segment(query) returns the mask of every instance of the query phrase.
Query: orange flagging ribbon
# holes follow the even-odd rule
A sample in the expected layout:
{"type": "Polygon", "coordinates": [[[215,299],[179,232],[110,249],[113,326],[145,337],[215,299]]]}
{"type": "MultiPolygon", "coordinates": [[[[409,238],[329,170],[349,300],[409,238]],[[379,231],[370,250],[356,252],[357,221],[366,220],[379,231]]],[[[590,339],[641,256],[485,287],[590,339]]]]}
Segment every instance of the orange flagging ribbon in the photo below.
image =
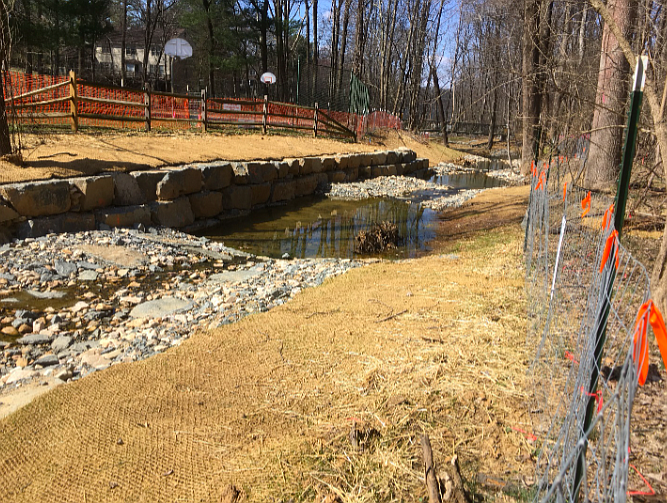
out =
{"type": "Polygon", "coordinates": [[[582,209],[583,211],[581,216],[582,218],[590,211],[591,207],[591,192],[589,191],[581,203],[582,209]]]}
{"type": "Polygon", "coordinates": [[[606,210],[604,215],[603,218],[602,225],[602,229],[606,229],[611,223],[614,212],[614,203],[611,203],[610,207],[606,210]]]}
{"type": "Polygon", "coordinates": [[[544,171],[542,171],[539,176],[538,182],[536,186],[536,190],[538,190],[541,188],[545,188],[546,182],[546,175],[544,171]]]}
{"type": "Polygon", "coordinates": [[[667,331],[662,315],[651,299],[640,306],[635,327],[634,341],[633,360],[638,364],[639,370],[638,382],[641,387],[646,381],[648,374],[649,360],[647,330],[647,319],[653,329],[664,364],[667,366],[667,331]]]}
{"type": "Polygon", "coordinates": [[[614,246],[618,244],[618,230],[612,231],[607,239],[603,253],[599,271],[602,272],[611,252],[612,248],[614,248],[615,262],[615,268],[618,269],[619,261],[618,246],[614,246]]]}
{"type": "Polygon", "coordinates": [[[532,161],[531,162],[531,170],[532,176],[536,176],[537,174],[537,169],[536,169],[534,160],[532,161]]]}
{"type": "Polygon", "coordinates": [[[597,413],[598,415],[601,411],[603,406],[603,399],[602,390],[599,390],[595,393],[587,393],[582,385],[581,390],[581,391],[583,395],[595,398],[595,400],[597,404],[597,413]]]}
{"type": "Polygon", "coordinates": [[[567,191],[567,182],[564,183],[563,192],[563,201],[567,200],[566,199],[567,191]]]}

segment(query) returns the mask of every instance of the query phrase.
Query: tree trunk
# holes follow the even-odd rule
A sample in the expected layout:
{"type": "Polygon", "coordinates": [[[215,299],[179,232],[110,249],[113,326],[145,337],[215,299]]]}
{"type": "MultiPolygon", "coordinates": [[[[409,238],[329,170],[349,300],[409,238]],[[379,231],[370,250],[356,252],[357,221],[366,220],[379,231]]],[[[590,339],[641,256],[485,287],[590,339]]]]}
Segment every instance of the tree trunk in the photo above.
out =
{"type": "Polygon", "coordinates": [[[541,110],[541,96],[539,91],[538,76],[540,56],[539,45],[539,27],[540,9],[542,0],[525,0],[524,9],[524,26],[522,55],[523,62],[522,67],[523,79],[522,83],[523,99],[523,139],[521,173],[525,175],[530,173],[531,163],[534,157],[534,145],[536,140],[541,110]]]}
{"type": "Polygon", "coordinates": [[[122,22],[121,31],[122,29],[121,42],[121,55],[120,59],[121,73],[121,85],[125,85],[126,73],[126,55],[125,57],[126,49],[127,23],[127,0],[123,0],[122,5],[123,11],[122,22]]]}
{"type": "MultiPolygon", "coordinates": [[[[618,41],[607,23],[605,23],[603,30],[600,64],[590,144],[585,179],[585,186],[596,189],[606,189],[614,184],[619,172],[623,138],[623,127],[626,120],[624,111],[627,103],[630,68],[618,41]]],[[[612,15],[616,24],[627,39],[634,22],[637,6],[636,0],[609,0],[607,7],[612,15]]]]}
{"type": "Polygon", "coordinates": [[[209,50],[208,59],[208,95],[211,97],[216,97],[215,88],[215,70],[214,66],[215,44],[213,21],[211,15],[211,0],[202,0],[204,9],[206,14],[206,20],[208,35],[208,52],[209,50]]]}
{"type": "Polygon", "coordinates": [[[5,102],[4,89],[4,80],[5,72],[8,67],[8,63],[10,59],[9,49],[11,46],[10,31],[7,26],[9,18],[4,1],[0,1],[0,89],[0,155],[7,155],[12,153],[12,147],[5,102]]]}

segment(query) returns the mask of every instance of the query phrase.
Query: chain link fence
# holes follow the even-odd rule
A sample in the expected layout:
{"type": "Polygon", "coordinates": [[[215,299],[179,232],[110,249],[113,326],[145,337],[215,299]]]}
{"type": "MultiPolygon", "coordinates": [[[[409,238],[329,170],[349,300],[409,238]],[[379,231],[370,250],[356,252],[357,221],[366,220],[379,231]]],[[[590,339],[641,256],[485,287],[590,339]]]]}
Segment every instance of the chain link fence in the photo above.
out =
{"type": "Polygon", "coordinates": [[[528,343],[536,352],[530,371],[534,392],[529,406],[536,438],[537,471],[535,501],[575,502],[580,501],[625,502],[628,494],[631,414],[633,401],[638,388],[638,373],[648,357],[638,347],[646,341],[646,333],[638,329],[646,326],[647,311],[641,312],[650,295],[649,275],[646,270],[619,241],[614,226],[614,201],[608,196],[567,185],[585,158],[585,142],[573,141],[575,156],[571,159],[561,157],[533,168],[530,206],[527,214],[525,243],[529,333],[528,343]]]}

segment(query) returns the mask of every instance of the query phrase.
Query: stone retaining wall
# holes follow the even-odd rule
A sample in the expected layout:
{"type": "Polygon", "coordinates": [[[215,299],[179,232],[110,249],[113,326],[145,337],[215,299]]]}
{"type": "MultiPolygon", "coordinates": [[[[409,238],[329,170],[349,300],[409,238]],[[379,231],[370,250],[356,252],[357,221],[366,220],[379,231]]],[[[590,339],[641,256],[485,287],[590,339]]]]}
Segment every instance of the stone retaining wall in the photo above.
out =
{"type": "Polygon", "coordinates": [[[228,162],[222,161],[189,165],[171,169],[104,174],[97,176],[0,185],[0,243],[12,237],[37,237],[52,233],[74,232],[102,228],[160,225],[192,232],[217,224],[223,219],[243,214],[253,209],[311,194],[330,183],[351,181],[390,175],[405,175],[428,168],[428,159],[416,159],[415,151],[404,149],[393,151],[285,159],[278,161],[228,162]]]}

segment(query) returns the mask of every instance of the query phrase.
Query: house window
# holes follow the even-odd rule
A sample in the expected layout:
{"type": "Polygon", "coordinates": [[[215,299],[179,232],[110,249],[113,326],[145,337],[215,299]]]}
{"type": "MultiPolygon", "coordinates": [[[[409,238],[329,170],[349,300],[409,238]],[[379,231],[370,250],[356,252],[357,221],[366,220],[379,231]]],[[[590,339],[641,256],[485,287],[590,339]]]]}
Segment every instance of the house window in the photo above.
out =
{"type": "Polygon", "coordinates": [[[158,57],[159,56],[161,52],[161,48],[158,46],[154,46],[156,45],[150,47],[150,55],[154,57],[158,57]]]}
{"type": "Polygon", "coordinates": [[[136,46],[126,46],[125,51],[126,56],[136,56],[137,52],[136,46]]]}
{"type": "Polygon", "coordinates": [[[135,71],[135,64],[129,63],[127,63],[126,66],[126,73],[134,73],[135,71]]]}
{"type": "Polygon", "coordinates": [[[102,45],[101,50],[101,52],[105,54],[109,54],[111,53],[111,49],[109,45],[108,44],[106,45],[102,45]]]}

